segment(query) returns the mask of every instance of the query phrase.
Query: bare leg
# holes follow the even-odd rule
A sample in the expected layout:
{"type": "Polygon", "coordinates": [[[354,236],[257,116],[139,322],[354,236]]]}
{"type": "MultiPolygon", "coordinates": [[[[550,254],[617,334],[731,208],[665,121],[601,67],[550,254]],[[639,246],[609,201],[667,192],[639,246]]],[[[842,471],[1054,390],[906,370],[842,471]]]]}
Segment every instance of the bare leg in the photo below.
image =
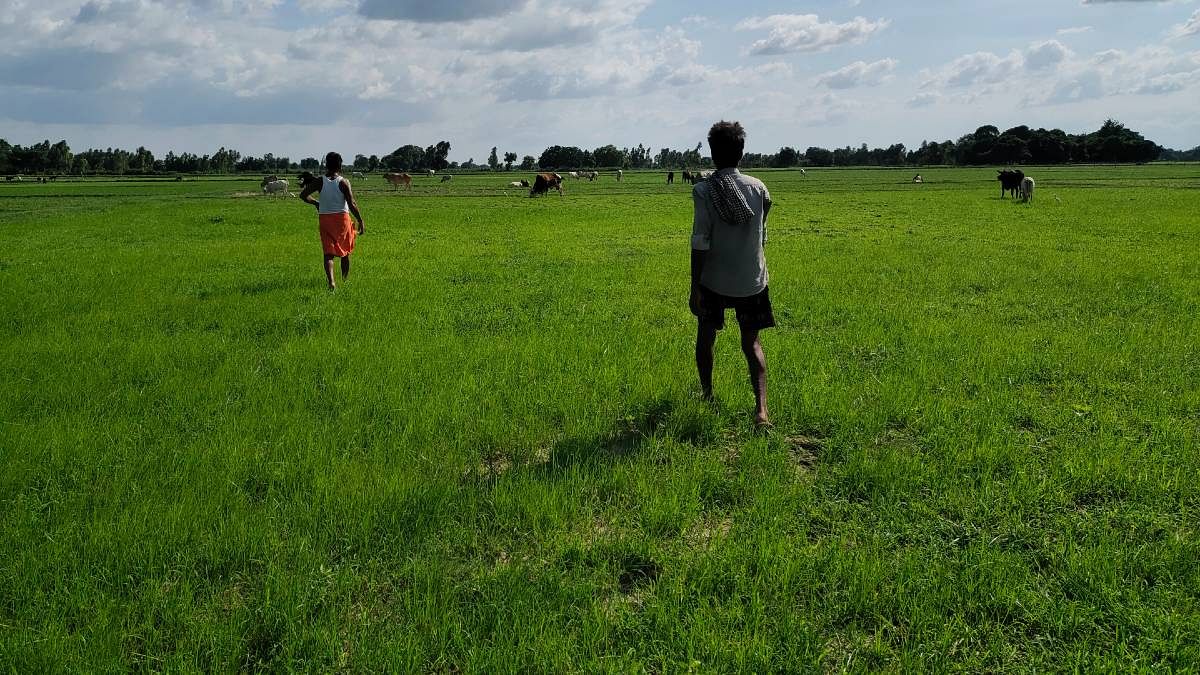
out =
{"type": "Polygon", "coordinates": [[[713,395],[712,386],[712,375],[714,358],[713,352],[717,334],[716,329],[701,323],[698,328],[695,350],[695,358],[703,396],[706,399],[711,399],[713,395]]]}
{"type": "Polygon", "coordinates": [[[328,287],[331,291],[335,288],[334,269],[333,261],[336,256],[329,254],[325,254],[324,259],[324,268],[327,281],[328,287]]]}
{"type": "Polygon", "coordinates": [[[760,427],[769,425],[767,405],[767,380],[765,355],[758,334],[759,330],[744,330],[741,335],[741,346],[747,361],[750,381],[754,393],[756,406],[755,415],[755,424],[760,427]]]}
{"type": "Polygon", "coordinates": [[[341,258],[341,267],[342,279],[345,280],[348,276],[350,272],[350,256],[346,255],[341,258]]]}

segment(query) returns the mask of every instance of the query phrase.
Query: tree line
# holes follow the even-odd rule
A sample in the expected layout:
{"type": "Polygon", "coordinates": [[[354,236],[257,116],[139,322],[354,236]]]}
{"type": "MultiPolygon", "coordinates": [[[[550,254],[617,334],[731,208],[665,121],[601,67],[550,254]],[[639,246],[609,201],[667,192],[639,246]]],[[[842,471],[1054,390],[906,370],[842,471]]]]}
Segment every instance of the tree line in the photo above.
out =
{"type": "MultiPolygon", "coordinates": [[[[837,148],[809,147],[803,152],[787,145],[774,153],[746,153],[742,165],[748,168],[783,168],[799,166],[878,166],[1124,163],[1156,161],[1200,161],[1200,146],[1185,151],[1166,149],[1110,118],[1095,133],[1069,134],[1058,129],[1033,129],[1023,125],[1002,131],[988,124],[953,141],[924,141],[915,149],[898,142],[885,148],[851,147],[837,148]]],[[[311,156],[294,163],[288,156],[242,156],[238,151],[221,147],[213,155],[168,152],[160,158],[144,147],[132,151],[116,148],[92,149],[73,154],[65,139],[53,144],[47,140],[27,146],[14,145],[0,138],[0,174],[59,175],[192,174],[271,173],[320,169],[322,161],[311,156]]],[[[711,159],[703,155],[703,142],[683,151],[663,147],[656,153],[646,146],[619,148],[611,144],[588,150],[573,146],[550,145],[537,157],[525,154],[518,163],[518,154],[493,147],[485,163],[448,161],[451,144],[443,140],[425,147],[408,143],[383,156],[356,154],[351,165],[357,171],[490,170],[494,171],[568,169],[665,169],[711,168],[711,159]]]]}

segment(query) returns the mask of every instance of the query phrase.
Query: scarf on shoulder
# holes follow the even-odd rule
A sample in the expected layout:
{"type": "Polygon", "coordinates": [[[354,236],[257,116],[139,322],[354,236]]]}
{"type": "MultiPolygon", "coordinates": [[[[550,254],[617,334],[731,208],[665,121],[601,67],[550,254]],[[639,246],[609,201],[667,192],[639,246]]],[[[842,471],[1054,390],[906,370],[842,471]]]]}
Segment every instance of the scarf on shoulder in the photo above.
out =
{"type": "Polygon", "coordinates": [[[736,225],[748,225],[754,217],[754,213],[742,193],[738,188],[732,171],[720,173],[714,173],[706,179],[710,187],[710,198],[718,214],[723,221],[736,225]]]}

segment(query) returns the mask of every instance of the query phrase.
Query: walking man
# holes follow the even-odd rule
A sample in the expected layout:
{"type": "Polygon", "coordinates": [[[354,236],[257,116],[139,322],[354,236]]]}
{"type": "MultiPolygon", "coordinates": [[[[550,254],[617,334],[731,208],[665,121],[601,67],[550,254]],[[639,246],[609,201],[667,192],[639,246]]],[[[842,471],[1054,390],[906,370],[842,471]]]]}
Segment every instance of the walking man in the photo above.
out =
{"type": "Polygon", "coordinates": [[[304,186],[299,198],[317,208],[319,229],[324,256],[324,269],[329,290],[335,290],[334,259],[340,258],[341,275],[343,280],[348,277],[351,265],[350,256],[355,246],[356,235],[363,235],[364,223],[349,182],[340,173],[344,161],[339,153],[329,152],[326,157],[325,175],[318,181],[304,186]],[[318,193],[318,200],[311,199],[312,193],[318,193]],[[351,218],[351,213],[357,221],[357,230],[351,218]]]}
{"type": "Polygon", "coordinates": [[[699,319],[695,355],[702,392],[706,399],[712,399],[713,352],[717,334],[724,326],[726,308],[734,308],[755,401],[754,424],[759,428],[769,428],[765,355],[759,337],[760,330],[775,326],[768,290],[768,275],[763,247],[767,239],[766,221],[772,204],[767,187],[757,179],[740,173],[738,167],[744,151],[745,132],[740,123],[721,121],[710,127],[708,141],[716,171],[708,178],[695,184],[693,189],[694,217],[692,240],[690,310],[699,319]]]}

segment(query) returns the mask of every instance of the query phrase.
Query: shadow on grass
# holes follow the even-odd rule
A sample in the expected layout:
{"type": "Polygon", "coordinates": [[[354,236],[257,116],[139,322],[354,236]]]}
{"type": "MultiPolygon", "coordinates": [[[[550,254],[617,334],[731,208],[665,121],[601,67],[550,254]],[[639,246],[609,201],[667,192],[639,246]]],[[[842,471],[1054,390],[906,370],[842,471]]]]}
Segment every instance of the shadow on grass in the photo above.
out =
{"type": "Polygon", "coordinates": [[[552,478],[580,467],[593,467],[621,461],[635,456],[667,439],[694,445],[703,445],[717,442],[721,429],[721,418],[711,407],[699,401],[685,400],[669,397],[660,397],[645,401],[617,419],[609,430],[599,434],[568,436],[544,447],[529,449],[509,449],[489,446],[476,465],[468,467],[462,474],[462,479],[469,482],[493,483],[501,477],[515,470],[530,472],[537,477],[552,478]]]}

